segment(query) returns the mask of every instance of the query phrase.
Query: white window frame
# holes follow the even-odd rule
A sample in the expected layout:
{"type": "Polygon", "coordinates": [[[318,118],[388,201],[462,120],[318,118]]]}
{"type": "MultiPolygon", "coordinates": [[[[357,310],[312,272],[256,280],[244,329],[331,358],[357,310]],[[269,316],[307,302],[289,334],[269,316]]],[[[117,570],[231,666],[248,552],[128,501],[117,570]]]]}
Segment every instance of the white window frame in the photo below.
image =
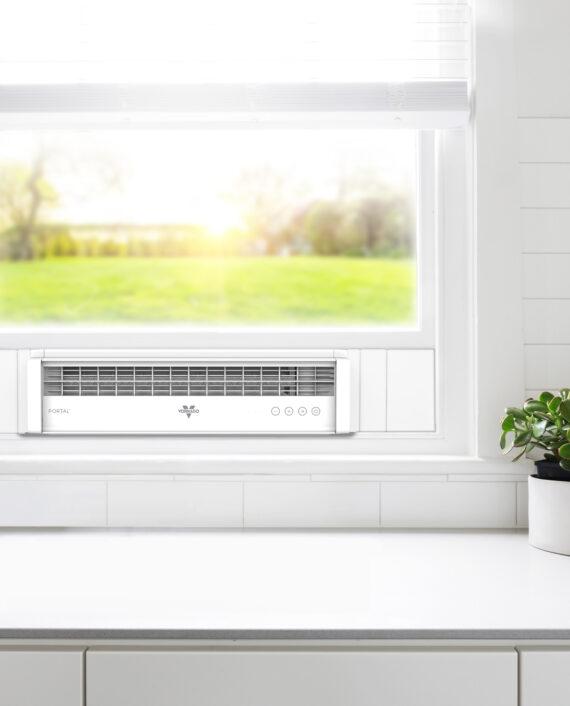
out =
{"type": "MultiPolygon", "coordinates": [[[[471,454],[473,447],[473,421],[469,412],[472,395],[472,363],[469,344],[472,340],[471,318],[465,308],[470,307],[472,279],[468,264],[470,226],[469,221],[468,164],[470,149],[470,128],[456,128],[453,118],[447,131],[422,130],[418,132],[418,304],[418,326],[414,329],[323,327],[312,331],[305,328],[216,328],[173,326],[71,327],[56,326],[2,327],[0,333],[1,348],[58,349],[153,349],[159,339],[161,349],[284,349],[327,348],[370,349],[433,348],[437,351],[436,432],[409,433],[361,432],[349,439],[295,440],[217,440],[216,449],[221,452],[236,453],[246,451],[281,455],[289,453],[325,454],[334,452],[357,458],[373,455],[448,454],[460,455],[471,454]],[[464,395],[456,394],[459,385],[464,395]]],[[[4,112],[0,117],[0,129],[62,126],[117,127],[117,118],[75,115],[19,114],[10,112],[4,104],[4,112]]],[[[64,439],[50,442],[51,452],[95,454],[93,441],[64,439]]],[[[148,440],[115,439],[109,442],[116,453],[148,453],[159,446],[148,440]]],[[[394,115],[374,113],[357,123],[393,128],[394,115]]],[[[153,127],[169,127],[173,122],[158,115],[141,119],[153,127]]],[[[301,128],[315,124],[303,115],[292,118],[290,113],[285,122],[301,128]]],[[[183,447],[170,439],[166,446],[172,455],[183,447]]],[[[206,452],[207,445],[194,440],[192,445],[197,453],[206,452]]],[[[416,116],[411,125],[401,120],[400,126],[413,127],[423,116],[416,116]]],[[[208,125],[200,120],[188,124],[203,129],[208,125]]],[[[344,115],[340,125],[351,125],[350,118],[344,115]]],[[[175,121],[178,126],[186,118],[178,116],[175,121]]],[[[272,124],[283,128],[283,122],[273,120],[272,124]]]]}

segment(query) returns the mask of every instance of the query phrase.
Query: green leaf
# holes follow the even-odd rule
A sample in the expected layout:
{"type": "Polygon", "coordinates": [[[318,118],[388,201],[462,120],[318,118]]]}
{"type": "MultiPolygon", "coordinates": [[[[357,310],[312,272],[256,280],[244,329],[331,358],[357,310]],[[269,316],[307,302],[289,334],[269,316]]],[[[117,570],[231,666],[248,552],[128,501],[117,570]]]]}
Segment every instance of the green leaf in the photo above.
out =
{"type": "Polygon", "coordinates": [[[524,446],[531,440],[532,436],[532,431],[528,431],[522,432],[515,435],[514,444],[515,447],[519,447],[524,446]]]}
{"type": "Polygon", "coordinates": [[[562,398],[559,396],[554,396],[548,403],[548,407],[550,411],[555,413],[558,412],[562,398]]]}
{"type": "Polygon", "coordinates": [[[541,421],[535,422],[532,427],[532,434],[535,438],[540,439],[543,435],[546,429],[547,423],[546,419],[541,421]]]}
{"type": "Polygon", "coordinates": [[[566,443],[562,445],[561,445],[558,450],[561,458],[566,460],[570,460],[570,443],[566,443]]]}
{"type": "Polygon", "coordinates": [[[510,415],[508,415],[503,418],[501,427],[503,431],[507,432],[508,431],[514,431],[515,427],[514,418],[510,415]]]}
{"type": "Polygon", "coordinates": [[[554,398],[553,394],[547,391],[543,392],[539,395],[539,400],[544,403],[548,405],[549,402],[554,398]]]}
{"type": "Polygon", "coordinates": [[[521,409],[513,407],[511,407],[506,409],[506,414],[515,418],[516,419],[526,420],[527,416],[521,409]]]}
{"type": "Polygon", "coordinates": [[[513,448],[514,436],[510,430],[506,430],[501,434],[500,441],[500,447],[504,453],[507,453],[513,448]]]}
{"type": "Polygon", "coordinates": [[[559,465],[565,470],[568,471],[570,471],[570,462],[565,460],[561,460],[559,465]]]}
{"type": "Polygon", "coordinates": [[[562,399],[567,400],[570,398],[570,389],[568,388],[563,388],[560,390],[560,394],[562,398],[562,399]]]}
{"type": "Polygon", "coordinates": [[[522,448],[524,449],[512,459],[512,462],[516,462],[517,461],[524,456],[526,452],[526,448],[522,448]]]}
{"type": "Polygon", "coordinates": [[[566,421],[570,421],[570,400],[566,399],[566,400],[562,401],[559,409],[560,413],[566,421]]]}
{"type": "Polygon", "coordinates": [[[531,414],[537,412],[548,413],[548,408],[546,404],[537,400],[529,399],[523,404],[524,411],[531,414]]]}

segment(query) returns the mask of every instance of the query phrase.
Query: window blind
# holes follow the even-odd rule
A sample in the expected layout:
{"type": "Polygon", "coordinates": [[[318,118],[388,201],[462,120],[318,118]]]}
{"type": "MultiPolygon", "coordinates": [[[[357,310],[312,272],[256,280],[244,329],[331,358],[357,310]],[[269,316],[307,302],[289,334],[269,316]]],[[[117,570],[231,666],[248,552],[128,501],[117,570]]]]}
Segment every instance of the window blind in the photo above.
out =
{"type": "MultiPolygon", "coordinates": [[[[321,84],[352,85],[395,85],[400,88],[379,90],[380,102],[359,104],[361,110],[387,110],[397,104],[405,112],[408,100],[429,111],[438,100],[461,110],[465,110],[470,56],[470,16],[468,0],[441,2],[430,0],[286,0],[209,0],[200,3],[187,0],[49,0],[20,0],[2,13],[2,40],[0,44],[0,87],[108,86],[107,105],[124,109],[151,98],[151,93],[137,92],[132,87],[219,85],[282,85],[280,101],[292,98],[294,111],[311,92],[296,92],[290,87],[321,84]],[[419,90],[421,84],[433,87],[419,90]]],[[[258,109],[250,91],[236,91],[240,101],[250,101],[249,108],[258,109]]],[[[0,109],[10,105],[10,99],[23,94],[4,90],[0,109]]],[[[232,93],[219,88],[218,97],[225,91],[227,107],[231,107],[232,93]]],[[[176,94],[166,92],[160,106],[168,112],[168,97],[176,94]]],[[[68,94],[72,101],[84,94],[78,91],[68,94]]],[[[188,102],[183,110],[194,110],[188,102]]]]}

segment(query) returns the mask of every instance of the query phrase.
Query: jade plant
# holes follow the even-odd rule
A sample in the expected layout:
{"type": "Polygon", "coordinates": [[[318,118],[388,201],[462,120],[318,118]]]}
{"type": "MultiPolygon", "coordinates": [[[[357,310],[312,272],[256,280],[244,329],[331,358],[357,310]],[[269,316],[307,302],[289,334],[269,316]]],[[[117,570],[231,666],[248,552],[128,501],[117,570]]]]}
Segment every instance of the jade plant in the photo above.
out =
{"type": "Polygon", "coordinates": [[[542,449],[544,460],[556,463],[565,471],[570,472],[570,389],[564,388],[554,395],[550,392],[542,392],[537,399],[530,398],[525,401],[522,408],[508,407],[501,422],[502,433],[500,439],[500,446],[504,453],[509,453],[512,449],[520,450],[512,460],[515,461],[528,454],[534,449],[542,449]]]}

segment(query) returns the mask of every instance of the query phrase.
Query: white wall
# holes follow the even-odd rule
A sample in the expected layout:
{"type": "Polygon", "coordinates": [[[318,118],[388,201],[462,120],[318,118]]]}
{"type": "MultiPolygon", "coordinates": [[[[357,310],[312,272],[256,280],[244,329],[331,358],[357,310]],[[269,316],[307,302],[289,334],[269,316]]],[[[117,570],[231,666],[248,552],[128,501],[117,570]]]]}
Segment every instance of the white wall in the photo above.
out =
{"type": "Polygon", "coordinates": [[[547,388],[570,387],[570,91],[569,87],[570,59],[570,3],[566,0],[519,0],[515,3],[517,76],[517,106],[519,147],[521,244],[523,255],[523,290],[526,387],[530,395],[547,388]]]}

